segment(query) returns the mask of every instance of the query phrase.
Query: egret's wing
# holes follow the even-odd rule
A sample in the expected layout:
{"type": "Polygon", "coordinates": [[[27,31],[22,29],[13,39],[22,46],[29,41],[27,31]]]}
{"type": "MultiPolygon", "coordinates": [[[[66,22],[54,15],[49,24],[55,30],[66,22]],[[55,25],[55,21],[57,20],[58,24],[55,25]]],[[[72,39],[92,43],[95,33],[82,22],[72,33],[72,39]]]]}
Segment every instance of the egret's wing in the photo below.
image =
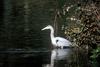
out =
{"type": "Polygon", "coordinates": [[[71,44],[71,42],[64,38],[60,37],[56,37],[56,41],[58,46],[70,46],[71,44]]]}

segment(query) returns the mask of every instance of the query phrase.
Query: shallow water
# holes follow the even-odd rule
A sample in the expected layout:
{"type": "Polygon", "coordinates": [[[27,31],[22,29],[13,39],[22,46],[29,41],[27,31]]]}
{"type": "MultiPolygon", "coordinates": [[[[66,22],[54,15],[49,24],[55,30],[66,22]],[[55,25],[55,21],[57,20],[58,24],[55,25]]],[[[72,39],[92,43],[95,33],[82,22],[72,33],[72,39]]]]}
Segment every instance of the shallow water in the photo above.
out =
{"type": "Polygon", "coordinates": [[[20,49],[19,51],[19,49],[16,51],[1,51],[0,54],[0,67],[88,67],[88,59],[86,53],[85,53],[80,50],[76,48],[69,48],[65,49],[56,49],[48,50],[44,49],[36,50],[28,51],[24,51],[20,49]]]}

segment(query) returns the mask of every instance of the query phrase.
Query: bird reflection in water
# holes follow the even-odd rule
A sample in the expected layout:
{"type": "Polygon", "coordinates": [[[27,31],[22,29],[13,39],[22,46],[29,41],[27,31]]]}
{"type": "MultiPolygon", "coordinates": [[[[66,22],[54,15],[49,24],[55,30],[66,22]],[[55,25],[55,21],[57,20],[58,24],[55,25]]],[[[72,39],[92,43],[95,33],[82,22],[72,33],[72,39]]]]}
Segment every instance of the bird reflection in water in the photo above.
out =
{"type": "Polygon", "coordinates": [[[50,64],[44,64],[43,67],[61,67],[63,66],[58,66],[59,64],[64,66],[63,67],[65,67],[65,65],[65,63],[62,63],[63,61],[67,62],[66,61],[68,62],[70,60],[71,50],[72,49],[53,49],[51,52],[51,57],[50,64]],[[61,61],[61,64],[60,64],[60,62],[61,61]]]}

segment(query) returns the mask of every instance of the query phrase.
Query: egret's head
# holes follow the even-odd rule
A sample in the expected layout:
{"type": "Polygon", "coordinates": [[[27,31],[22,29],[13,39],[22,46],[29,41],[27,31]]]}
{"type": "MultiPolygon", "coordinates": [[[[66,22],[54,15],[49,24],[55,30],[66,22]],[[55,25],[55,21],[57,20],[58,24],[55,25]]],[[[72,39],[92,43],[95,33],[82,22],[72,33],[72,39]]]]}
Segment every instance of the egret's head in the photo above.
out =
{"type": "Polygon", "coordinates": [[[47,26],[42,29],[42,30],[51,29],[53,27],[50,25],[47,26]]]}

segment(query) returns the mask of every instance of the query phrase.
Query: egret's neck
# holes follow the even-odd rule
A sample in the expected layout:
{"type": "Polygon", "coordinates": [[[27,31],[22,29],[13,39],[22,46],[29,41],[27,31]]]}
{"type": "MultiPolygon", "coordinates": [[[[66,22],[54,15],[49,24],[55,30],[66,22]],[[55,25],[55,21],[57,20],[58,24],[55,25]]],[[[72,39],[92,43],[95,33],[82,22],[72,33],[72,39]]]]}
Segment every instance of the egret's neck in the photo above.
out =
{"type": "Polygon", "coordinates": [[[53,37],[54,39],[54,29],[52,28],[49,29],[51,30],[50,37],[51,35],[51,41],[53,37]]]}

